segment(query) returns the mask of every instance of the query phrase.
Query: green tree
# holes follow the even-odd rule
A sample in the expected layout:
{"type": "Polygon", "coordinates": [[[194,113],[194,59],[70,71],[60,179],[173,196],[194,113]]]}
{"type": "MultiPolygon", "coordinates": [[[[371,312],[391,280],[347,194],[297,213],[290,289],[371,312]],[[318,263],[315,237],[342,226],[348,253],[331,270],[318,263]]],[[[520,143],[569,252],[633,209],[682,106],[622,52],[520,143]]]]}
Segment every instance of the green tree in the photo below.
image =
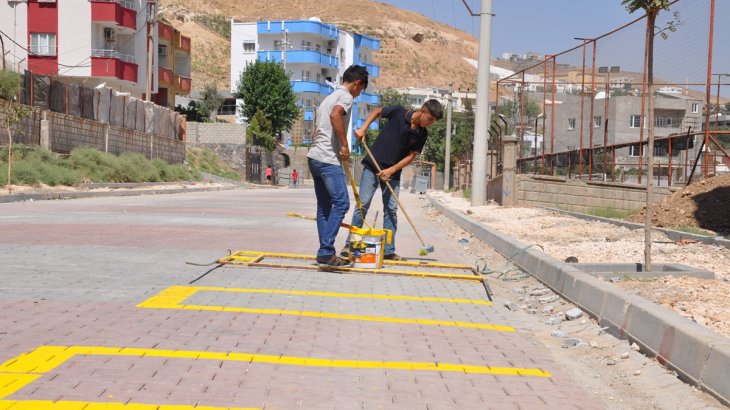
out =
{"type": "Polygon", "coordinates": [[[17,96],[20,83],[20,75],[14,72],[6,70],[0,70],[0,99],[12,100],[16,96],[17,96]]]}
{"type": "Polygon", "coordinates": [[[236,97],[244,100],[241,108],[249,124],[260,109],[270,122],[272,135],[277,136],[282,132],[290,130],[299,113],[299,109],[296,105],[296,96],[293,91],[289,77],[280,63],[256,61],[252,64],[247,65],[238,82],[236,97]]]}
{"type": "Polygon", "coordinates": [[[726,112],[730,112],[730,102],[729,102],[724,105],[724,111],[726,112]]]}
{"type": "Polygon", "coordinates": [[[408,100],[408,95],[404,93],[400,93],[392,88],[388,88],[379,92],[380,101],[379,106],[382,107],[394,105],[399,105],[407,108],[411,106],[410,102],[408,100]]]}
{"type": "Polygon", "coordinates": [[[223,102],[224,98],[219,94],[217,89],[214,84],[207,84],[204,89],[202,101],[199,102],[196,108],[199,114],[204,118],[209,120],[211,119],[211,115],[215,113],[223,102]]]}
{"type": "Polygon", "coordinates": [[[253,117],[250,119],[249,123],[248,132],[251,137],[253,145],[260,146],[272,152],[275,148],[275,140],[273,133],[272,123],[266,117],[265,113],[260,109],[258,109],[253,117]]]}
{"type": "MultiPolygon", "coordinates": [[[[656,24],[656,18],[661,10],[669,10],[670,0],[622,0],[622,5],[624,5],[630,14],[638,10],[643,10],[646,14],[646,33],[645,38],[647,39],[646,52],[646,60],[647,64],[646,68],[648,89],[648,95],[653,97],[654,93],[653,66],[654,56],[654,43],[656,24]]],[[[653,155],[654,145],[654,98],[648,98],[648,119],[647,174],[646,203],[645,236],[645,267],[646,271],[651,271],[651,231],[652,211],[651,202],[653,183],[653,171],[654,159],[653,155]]],[[[674,31],[674,26],[670,25],[669,30],[674,31]]],[[[665,38],[666,34],[661,30],[662,37],[665,38]]]]}

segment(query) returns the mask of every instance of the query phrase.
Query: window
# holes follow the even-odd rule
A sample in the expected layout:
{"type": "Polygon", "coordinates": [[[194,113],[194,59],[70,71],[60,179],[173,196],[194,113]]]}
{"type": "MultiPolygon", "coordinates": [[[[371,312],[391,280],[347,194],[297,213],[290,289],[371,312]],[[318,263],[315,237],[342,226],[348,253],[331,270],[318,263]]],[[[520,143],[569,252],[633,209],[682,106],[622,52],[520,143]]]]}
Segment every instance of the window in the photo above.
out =
{"type": "Polygon", "coordinates": [[[699,111],[699,103],[692,103],[692,113],[698,113],[699,111]]]}
{"type": "Polygon", "coordinates": [[[574,130],[575,128],[576,123],[576,119],[574,118],[569,118],[568,121],[568,130],[574,130]]]}
{"type": "Polygon", "coordinates": [[[56,56],[56,33],[30,33],[31,41],[30,52],[35,55],[50,56],[56,56]]]}
{"type": "Polygon", "coordinates": [[[663,157],[668,155],[668,149],[667,145],[661,145],[659,146],[655,146],[654,149],[654,156],[657,157],[663,157]]]}
{"type": "Polygon", "coordinates": [[[594,128],[600,128],[602,125],[602,116],[594,116],[593,121],[594,128]]]}
{"type": "Polygon", "coordinates": [[[665,122],[665,118],[663,117],[655,117],[655,127],[664,127],[665,122]]]}
{"type": "Polygon", "coordinates": [[[630,146],[629,147],[629,156],[632,157],[639,157],[641,153],[639,145],[632,145],[630,146]]]}
{"type": "Polygon", "coordinates": [[[641,124],[641,116],[639,115],[631,115],[630,119],[630,123],[629,127],[632,128],[640,128],[641,124]]]}
{"type": "Polygon", "coordinates": [[[250,40],[247,40],[243,41],[243,52],[246,53],[254,53],[255,51],[255,42],[250,40]]]}

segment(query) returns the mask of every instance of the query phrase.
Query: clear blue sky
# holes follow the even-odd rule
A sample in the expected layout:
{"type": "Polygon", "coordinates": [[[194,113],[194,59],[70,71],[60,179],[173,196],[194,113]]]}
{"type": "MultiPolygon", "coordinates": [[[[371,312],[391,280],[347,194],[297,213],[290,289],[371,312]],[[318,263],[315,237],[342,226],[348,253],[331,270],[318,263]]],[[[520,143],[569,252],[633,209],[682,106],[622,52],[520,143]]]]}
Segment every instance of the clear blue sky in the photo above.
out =
{"type": "MultiPolygon", "coordinates": [[[[521,53],[531,51],[548,54],[560,52],[579,44],[573,37],[593,38],[608,32],[640,16],[640,11],[629,14],[619,0],[493,0],[492,40],[491,49],[493,57],[499,57],[506,51],[521,53]]],[[[479,33],[479,18],[470,16],[462,0],[378,0],[398,7],[418,12],[432,19],[451,25],[477,37],[479,33]]],[[[695,57],[700,62],[690,62],[685,54],[671,73],[664,73],[674,81],[681,82],[704,81],[706,74],[706,30],[703,37],[701,32],[707,28],[707,24],[696,24],[691,27],[687,25],[678,27],[684,32],[701,38],[694,41],[683,41],[682,50],[692,49],[694,44],[703,44],[702,50],[697,50],[695,57]]],[[[730,48],[726,45],[730,39],[730,24],[721,24],[726,16],[730,16],[730,0],[716,0],[715,47],[712,72],[717,73],[730,73],[730,48]]],[[[709,0],[682,0],[678,4],[688,8],[694,1],[704,4],[702,9],[709,13],[709,0]]],[[[693,15],[689,11],[679,19],[703,21],[703,15],[693,15]]],[[[474,11],[478,11],[482,0],[465,0],[474,11]]],[[[673,65],[672,61],[678,55],[675,49],[667,57],[665,67],[673,65]]],[[[730,85],[725,85],[720,93],[724,96],[730,96],[730,85]]],[[[730,77],[725,77],[722,83],[730,83],[730,77]]],[[[670,13],[663,12],[666,20],[670,13]]],[[[703,13],[696,7],[697,13],[703,13]]]]}

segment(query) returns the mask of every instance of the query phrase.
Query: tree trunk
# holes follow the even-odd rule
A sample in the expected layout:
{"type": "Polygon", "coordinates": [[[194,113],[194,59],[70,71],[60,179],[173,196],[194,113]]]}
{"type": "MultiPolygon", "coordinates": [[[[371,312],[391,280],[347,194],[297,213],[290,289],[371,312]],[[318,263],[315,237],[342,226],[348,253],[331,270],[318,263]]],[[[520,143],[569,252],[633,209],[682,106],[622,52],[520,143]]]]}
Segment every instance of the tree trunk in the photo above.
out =
{"type": "MultiPolygon", "coordinates": [[[[12,135],[11,130],[9,125],[6,125],[6,129],[8,134],[8,167],[7,184],[8,194],[12,193],[11,180],[11,170],[12,172],[11,164],[12,164],[11,160],[12,156],[11,157],[12,149],[12,135]]],[[[8,113],[5,114],[8,115],[8,113]]]]}
{"type": "Polygon", "coordinates": [[[646,207],[645,232],[645,247],[644,252],[645,260],[644,267],[647,272],[652,270],[651,253],[652,206],[653,187],[654,183],[653,178],[654,154],[654,104],[653,63],[654,27],[657,14],[659,10],[649,10],[647,13],[647,70],[648,98],[649,98],[647,119],[648,123],[647,166],[646,207]]]}

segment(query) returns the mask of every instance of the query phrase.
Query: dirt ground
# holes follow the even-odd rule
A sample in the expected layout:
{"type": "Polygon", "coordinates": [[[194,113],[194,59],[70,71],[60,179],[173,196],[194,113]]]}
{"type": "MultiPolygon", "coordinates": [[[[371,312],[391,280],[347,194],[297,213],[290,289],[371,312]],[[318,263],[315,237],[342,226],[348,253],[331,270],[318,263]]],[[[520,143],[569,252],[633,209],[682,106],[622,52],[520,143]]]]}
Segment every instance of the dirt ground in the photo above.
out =
{"type": "MultiPolygon", "coordinates": [[[[673,194],[660,204],[656,206],[652,214],[653,226],[672,228],[677,227],[696,227],[715,232],[722,235],[730,235],[730,183],[730,174],[720,175],[698,181],[673,194]]],[[[643,209],[641,213],[630,216],[627,220],[638,223],[644,223],[646,213],[643,209]]]]}
{"type": "MultiPolygon", "coordinates": [[[[581,263],[641,263],[644,259],[644,229],[632,230],[602,222],[581,220],[558,212],[535,208],[503,208],[494,204],[472,207],[468,201],[458,195],[434,191],[429,195],[452,209],[468,214],[492,228],[529,244],[537,244],[543,247],[545,252],[560,260],[573,256],[581,263]]],[[[730,337],[730,255],[730,249],[698,243],[675,242],[656,230],[652,236],[652,263],[678,263],[715,272],[716,279],[710,280],[682,277],[666,277],[649,280],[639,280],[622,277],[618,285],[647,299],[670,308],[676,312],[718,333],[730,337]]]]}

